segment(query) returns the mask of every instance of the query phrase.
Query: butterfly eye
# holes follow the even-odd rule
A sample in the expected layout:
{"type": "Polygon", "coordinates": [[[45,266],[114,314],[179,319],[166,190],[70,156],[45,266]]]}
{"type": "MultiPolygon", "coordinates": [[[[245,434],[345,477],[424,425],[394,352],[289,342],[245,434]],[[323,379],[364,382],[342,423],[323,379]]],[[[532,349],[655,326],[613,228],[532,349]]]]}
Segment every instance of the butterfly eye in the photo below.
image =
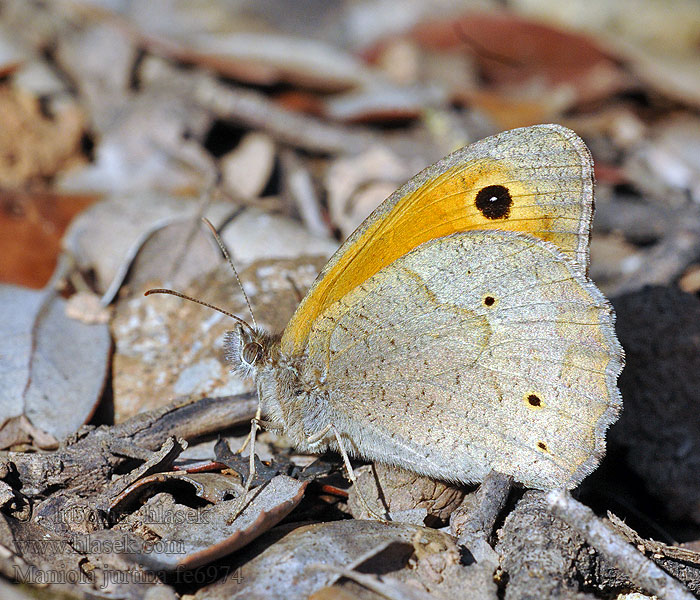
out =
{"type": "Polygon", "coordinates": [[[254,365],[256,361],[262,358],[263,352],[263,347],[259,343],[255,342],[246,343],[242,350],[241,356],[243,361],[248,365],[254,365]]]}

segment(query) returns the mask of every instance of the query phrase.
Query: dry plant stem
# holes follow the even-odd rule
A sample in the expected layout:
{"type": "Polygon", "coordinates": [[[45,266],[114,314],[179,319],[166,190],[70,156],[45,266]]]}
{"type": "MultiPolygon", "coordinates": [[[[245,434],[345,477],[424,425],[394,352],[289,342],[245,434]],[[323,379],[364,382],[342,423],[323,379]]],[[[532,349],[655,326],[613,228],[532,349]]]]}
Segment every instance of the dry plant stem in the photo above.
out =
{"type": "Polygon", "coordinates": [[[608,518],[613,526],[631,543],[638,547],[642,547],[648,552],[660,556],[700,565],[700,552],[681,547],[671,546],[655,540],[642,538],[635,530],[630,527],[614,514],[608,511],[608,518]]]}
{"type": "Polygon", "coordinates": [[[694,596],[689,592],[687,588],[649,560],[622,536],[602,520],[596,517],[592,510],[575,500],[565,490],[552,490],[546,497],[553,513],[582,534],[590,545],[625,574],[633,583],[646,591],[666,600],[693,600],[694,596]]]}
{"type": "Polygon", "coordinates": [[[311,175],[292,150],[286,149],[281,153],[282,163],[284,168],[286,187],[289,194],[292,198],[307,229],[316,235],[327,237],[329,233],[328,228],[321,215],[320,204],[311,175]]]}
{"type": "Polygon", "coordinates": [[[313,151],[335,154],[358,153],[368,148],[376,138],[368,132],[358,132],[358,127],[350,128],[330,124],[322,120],[286,110],[259,93],[221,84],[209,77],[202,77],[195,87],[195,100],[221,118],[242,123],[251,128],[267,132],[274,137],[293,146],[313,151]]]}
{"type": "Polygon", "coordinates": [[[22,493],[29,497],[42,495],[53,489],[69,489],[75,494],[90,495],[102,490],[118,466],[130,457],[145,458],[149,452],[157,451],[169,436],[191,439],[210,434],[250,421],[258,402],[254,394],[243,394],[238,396],[225,398],[180,399],[165,407],[139,414],[118,425],[86,429],[65,440],[56,452],[34,453],[9,452],[0,457],[0,463],[6,461],[13,464],[22,483],[22,493]]]}
{"type": "Polygon", "coordinates": [[[389,600],[435,600],[433,596],[393,578],[386,577],[382,577],[375,575],[360,573],[353,570],[332,565],[316,564],[309,567],[319,570],[326,570],[353,581],[389,600]]]}
{"type": "Polygon", "coordinates": [[[458,544],[468,546],[470,541],[477,537],[489,540],[492,533],[494,525],[508,498],[512,484],[512,477],[491,470],[484,480],[476,493],[476,502],[472,510],[468,513],[467,518],[459,527],[457,531],[453,531],[458,537],[458,544]]]}
{"type": "Polygon", "coordinates": [[[347,453],[345,449],[338,431],[333,427],[331,427],[337,442],[339,450],[344,462],[349,478],[357,490],[358,498],[363,507],[372,518],[384,523],[388,522],[388,518],[379,515],[370,507],[357,485],[357,479],[351,464],[347,453]]]}
{"type": "Polygon", "coordinates": [[[634,291],[648,285],[668,285],[681,275],[688,265],[697,261],[700,256],[700,217],[694,208],[686,218],[677,222],[672,230],[658,243],[649,251],[645,253],[643,261],[639,268],[627,274],[610,290],[609,295],[615,296],[634,291]]]}

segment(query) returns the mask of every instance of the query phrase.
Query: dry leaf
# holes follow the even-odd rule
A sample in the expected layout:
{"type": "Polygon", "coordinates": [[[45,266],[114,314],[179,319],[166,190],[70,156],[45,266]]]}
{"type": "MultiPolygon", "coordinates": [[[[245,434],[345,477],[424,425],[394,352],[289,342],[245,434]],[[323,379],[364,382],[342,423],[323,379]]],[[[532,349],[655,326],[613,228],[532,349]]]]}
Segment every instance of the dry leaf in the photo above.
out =
{"type": "MultiPolygon", "coordinates": [[[[229,523],[229,519],[238,504],[238,499],[228,499],[234,494],[220,489],[221,481],[199,476],[186,476],[193,481],[197,481],[201,492],[213,497],[221,495],[216,503],[200,509],[194,509],[177,503],[161,494],[154,497],[132,516],[132,522],[141,523],[141,530],[148,535],[147,539],[157,539],[163,543],[154,545],[153,551],[145,551],[129,557],[133,561],[157,570],[191,569],[214,561],[245,546],[278,523],[300,503],[307,484],[283,475],[279,475],[266,484],[253,489],[245,496],[248,500],[245,509],[233,522],[229,523]],[[180,518],[148,518],[149,513],[159,515],[169,515],[180,518]],[[208,485],[200,483],[208,479],[208,485]]],[[[166,485],[169,479],[163,474],[161,478],[166,485]]],[[[183,480],[183,476],[174,475],[175,479],[183,480]]]]}
{"type": "Polygon", "coordinates": [[[97,200],[95,196],[71,196],[48,193],[16,192],[0,191],[0,279],[5,283],[13,283],[34,288],[41,288],[46,284],[54,271],[61,248],[61,239],[71,220],[78,214],[97,200]]]}
{"type": "Polygon", "coordinates": [[[254,198],[260,195],[264,189],[272,173],[275,162],[275,144],[269,136],[263,133],[249,133],[243,138],[235,149],[223,156],[219,161],[223,179],[222,184],[231,192],[243,198],[254,198]]]}
{"type": "MultiPolygon", "coordinates": [[[[76,261],[79,268],[84,271],[95,270],[97,290],[105,293],[102,301],[109,302],[116,294],[140,249],[155,231],[168,224],[188,218],[192,219],[195,226],[200,227],[197,219],[202,200],[194,198],[179,198],[166,194],[150,193],[111,197],[93,205],[72,222],[63,240],[63,247],[76,261]]],[[[227,203],[213,203],[202,213],[216,225],[224,220],[235,208],[227,203]]],[[[163,277],[171,275],[173,264],[172,260],[161,266],[163,277]]],[[[170,250],[171,258],[178,257],[181,246],[170,250]]],[[[187,237],[180,242],[185,245],[187,237]]]]}
{"type": "Polygon", "coordinates": [[[39,99],[28,92],[0,84],[0,131],[4,132],[0,138],[0,186],[19,188],[28,183],[53,176],[73,165],[83,163],[81,141],[85,128],[83,114],[73,105],[68,105],[51,119],[43,113],[39,99]]]}
{"type": "MultiPolygon", "coordinates": [[[[433,542],[444,547],[452,543],[450,537],[438,531],[406,524],[388,524],[371,521],[346,520],[302,526],[288,532],[271,546],[265,535],[260,541],[260,546],[254,544],[249,551],[254,557],[243,555],[232,560],[232,566],[243,564],[240,568],[242,577],[240,582],[225,579],[201,589],[194,595],[197,600],[204,600],[256,598],[284,598],[288,600],[303,599],[339,578],[336,574],[324,569],[314,568],[319,564],[345,567],[361,557],[372,557],[374,550],[388,542],[400,542],[392,546],[389,554],[383,554],[374,566],[383,574],[405,580],[415,578],[411,570],[404,567],[413,551],[409,543],[416,537],[425,543],[433,542]]],[[[278,534],[273,530],[271,539],[279,538],[283,531],[278,534]]]]}
{"type": "Polygon", "coordinates": [[[49,292],[40,292],[12,286],[0,286],[1,349],[0,378],[3,382],[0,392],[0,422],[24,414],[33,425],[60,439],[73,433],[91,417],[101,396],[106,376],[111,342],[107,325],[88,325],[68,318],[65,313],[65,301],[49,292]]]}

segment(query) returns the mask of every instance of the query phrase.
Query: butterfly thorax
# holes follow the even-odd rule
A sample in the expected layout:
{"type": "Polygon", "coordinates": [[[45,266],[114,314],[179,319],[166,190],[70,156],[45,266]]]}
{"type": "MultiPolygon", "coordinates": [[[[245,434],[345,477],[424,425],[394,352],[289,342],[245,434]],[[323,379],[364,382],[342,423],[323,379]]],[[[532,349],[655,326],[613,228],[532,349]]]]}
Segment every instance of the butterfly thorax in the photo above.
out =
{"type": "Polygon", "coordinates": [[[247,329],[240,326],[227,333],[225,340],[226,356],[236,374],[254,379],[258,391],[261,412],[265,419],[282,427],[286,435],[298,450],[304,451],[321,452],[327,448],[332,436],[326,436],[312,444],[307,441],[323,431],[330,423],[330,419],[323,377],[318,374],[310,380],[302,375],[305,356],[290,356],[283,353],[280,346],[281,335],[274,335],[259,329],[247,329]]]}

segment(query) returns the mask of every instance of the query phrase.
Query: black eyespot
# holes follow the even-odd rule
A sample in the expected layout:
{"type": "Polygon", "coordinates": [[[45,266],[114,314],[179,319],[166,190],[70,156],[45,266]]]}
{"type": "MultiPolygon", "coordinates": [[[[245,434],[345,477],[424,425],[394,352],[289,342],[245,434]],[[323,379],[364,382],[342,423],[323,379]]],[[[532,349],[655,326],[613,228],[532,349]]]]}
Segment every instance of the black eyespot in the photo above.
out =
{"type": "Polygon", "coordinates": [[[527,396],[527,400],[530,405],[534,407],[540,407],[542,403],[541,404],[541,400],[537,395],[533,394],[530,394],[527,396]]]}
{"type": "Polygon", "coordinates": [[[499,185],[493,185],[482,188],[476,195],[475,205],[485,218],[490,219],[505,219],[509,217],[511,208],[513,201],[509,191],[506,187],[499,185]]]}
{"type": "Polygon", "coordinates": [[[491,296],[486,296],[483,301],[486,306],[493,306],[495,302],[495,298],[491,296]]]}
{"type": "Polygon", "coordinates": [[[263,347],[259,343],[255,342],[246,343],[242,350],[241,355],[242,361],[248,365],[254,365],[258,360],[262,358],[263,354],[263,347]]]}
{"type": "Polygon", "coordinates": [[[547,446],[544,442],[540,441],[537,444],[538,448],[546,452],[547,450],[548,452],[547,446]]]}

